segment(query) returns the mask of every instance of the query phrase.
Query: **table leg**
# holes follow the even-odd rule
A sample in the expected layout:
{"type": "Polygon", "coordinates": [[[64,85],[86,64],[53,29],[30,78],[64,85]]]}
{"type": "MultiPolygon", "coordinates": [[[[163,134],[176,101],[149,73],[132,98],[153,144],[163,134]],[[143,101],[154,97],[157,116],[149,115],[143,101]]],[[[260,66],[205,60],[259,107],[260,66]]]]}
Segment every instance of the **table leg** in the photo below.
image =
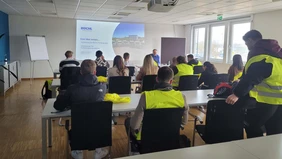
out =
{"type": "Polygon", "coordinates": [[[52,147],[52,121],[50,118],[48,121],[48,147],[52,147]]]}
{"type": "Polygon", "coordinates": [[[42,159],[47,159],[47,136],[46,132],[47,134],[46,129],[46,119],[44,118],[42,118],[42,159]]]}
{"type": "Polygon", "coordinates": [[[57,92],[56,91],[56,87],[51,87],[52,91],[52,98],[56,98],[56,94],[57,92]]]}

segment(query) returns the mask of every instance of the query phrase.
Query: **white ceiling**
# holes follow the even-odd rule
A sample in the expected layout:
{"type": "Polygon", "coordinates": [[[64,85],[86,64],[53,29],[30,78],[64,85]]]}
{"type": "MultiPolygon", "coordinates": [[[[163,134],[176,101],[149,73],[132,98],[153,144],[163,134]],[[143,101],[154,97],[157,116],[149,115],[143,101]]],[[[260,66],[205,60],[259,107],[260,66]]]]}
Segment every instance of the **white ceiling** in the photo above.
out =
{"type": "Polygon", "coordinates": [[[271,0],[179,0],[177,6],[169,12],[165,13],[149,12],[146,7],[149,0],[143,0],[143,2],[136,2],[136,0],[0,0],[0,10],[8,14],[13,15],[38,16],[56,17],[63,18],[83,19],[107,21],[136,22],[145,23],[176,24],[188,24],[202,22],[212,20],[216,20],[217,14],[223,14],[223,18],[228,18],[249,15],[260,12],[282,9],[282,1],[274,2],[271,0]]]}

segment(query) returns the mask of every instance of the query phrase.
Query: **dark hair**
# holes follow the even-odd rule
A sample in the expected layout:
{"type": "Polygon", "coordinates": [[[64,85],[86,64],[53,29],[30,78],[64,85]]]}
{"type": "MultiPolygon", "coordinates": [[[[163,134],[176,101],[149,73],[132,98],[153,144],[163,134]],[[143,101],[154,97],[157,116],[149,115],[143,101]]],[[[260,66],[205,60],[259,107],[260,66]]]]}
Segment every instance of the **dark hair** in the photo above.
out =
{"type": "Polygon", "coordinates": [[[69,50],[65,52],[66,59],[67,58],[68,58],[72,56],[73,52],[69,50]]]}
{"type": "Polygon", "coordinates": [[[130,54],[126,52],[126,53],[123,54],[123,58],[126,59],[128,59],[130,55],[130,54]]]}
{"type": "Polygon", "coordinates": [[[100,50],[96,51],[96,57],[98,58],[102,56],[103,54],[104,53],[100,50]]]}
{"type": "Polygon", "coordinates": [[[158,81],[161,82],[169,82],[173,77],[173,73],[172,69],[166,66],[165,67],[161,67],[158,71],[157,78],[158,76],[158,81]]]}
{"type": "Polygon", "coordinates": [[[177,59],[178,64],[186,63],[185,57],[183,56],[178,56],[177,59]]]}
{"type": "Polygon", "coordinates": [[[193,54],[190,54],[186,57],[188,58],[192,58],[193,59],[194,58],[193,54]]]}
{"type": "Polygon", "coordinates": [[[203,66],[207,67],[206,68],[205,72],[206,71],[213,73],[217,73],[217,70],[213,64],[208,61],[207,61],[205,62],[204,62],[203,66]]]}
{"type": "Polygon", "coordinates": [[[118,70],[118,72],[117,72],[120,76],[124,76],[125,72],[124,73],[125,68],[126,68],[124,64],[121,56],[117,55],[117,57],[116,55],[113,62],[113,66],[116,66],[118,70]],[[121,73],[123,74],[120,74],[121,73]]]}
{"type": "Polygon", "coordinates": [[[255,40],[259,40],[262,39],[262,35],[259,31],[255,30],[251,30],[249,31],[243,36],[243,40],[245,41],[249,39],[255,40]]]}
{"type": "Polygon", "coordinates": [[[237,54],[233,56],[233,62],[232,66],[236,67],[237,69],[241,71],[242,69],[243,71],[243,63],[241,55],[237,54]]]}
{"type": "Polygon", "coordinates": [[[90,59],[88,59],[84,60],[81,64],[81,74],[84,75],[89,74],[93,74],[94,72],[95,70],[96,72],[96,65],[94,61],[90,59]]]}

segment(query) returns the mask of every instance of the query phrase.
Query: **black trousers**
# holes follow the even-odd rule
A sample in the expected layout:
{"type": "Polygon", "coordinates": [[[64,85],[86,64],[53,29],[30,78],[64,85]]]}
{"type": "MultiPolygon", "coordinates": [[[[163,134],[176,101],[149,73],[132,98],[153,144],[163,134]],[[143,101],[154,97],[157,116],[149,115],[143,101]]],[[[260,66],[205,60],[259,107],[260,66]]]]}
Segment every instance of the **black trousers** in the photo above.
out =
{"type": "Polygon", "coordinates": [[[247,135],[248,138],[251,138],[263,136],[263,128],[265,128],[266,134],[269,135],[277,134],[282,133],[282,105],[280,106],[273,105],[261,103],[256,103],[256,105],[253,109],[249,109],[247,110],[246,121],[246,126],[245,128],[247,135]]]}

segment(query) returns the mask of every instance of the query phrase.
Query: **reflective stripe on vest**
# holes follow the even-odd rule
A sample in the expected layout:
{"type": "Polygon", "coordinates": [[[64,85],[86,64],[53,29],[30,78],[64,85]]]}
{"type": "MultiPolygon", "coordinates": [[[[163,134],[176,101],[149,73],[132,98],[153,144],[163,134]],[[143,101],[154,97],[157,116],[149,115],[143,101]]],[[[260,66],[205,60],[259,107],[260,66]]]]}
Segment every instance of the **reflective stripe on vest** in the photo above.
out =
{"type": "MultiPolygon", "coordinates": [[[[152,91],[146,91],[144,92],[146,101],[146,109],[153,109],[172,108],[184,108],[185,105],[183,96],[181,92],[179,91],[172,90],[170,91],[166,91],[154,90],[152,91]]],[[[140,131],[136,134],[136,138],[137,140],[141,140],[141,130],[142,132],[141,128],[140,131]]]]}
{"type": "Polygon", "coordinates": [[[234,76],[234,78],[232,82],[237,80],[242,76],[243,72],[239,72],[238,74],[234,76]]]}
{"type": "Polygon", "coordinates": [[[177,69],[178,69],[178,73],[175,75],[174,76],[173,83],[171,84],[175,87],[178,87],[180,76],[191,75],[193,75],[194,71],[192,66],[184,63],[176,65],[177,69]]]}
{"type": "Polygon", "coordinates": [[[255,56],[248,61],[246,65],[245,73],[247,73],[247,71],[251,64],[257,62],[264,60],[265,60],[266,63],[272,63],[273,67],[272,68],[272,72],[270,76],[262,81],[262,82],[254,87],[250,92],[250,97],[251,97],[255,98],[257,102],[258,102],[275,105],[282,105],[282,74],[280,73],[282,66],[282,59],[281,59],[267,55],[257,55],[259,56],[255,56]]]}

